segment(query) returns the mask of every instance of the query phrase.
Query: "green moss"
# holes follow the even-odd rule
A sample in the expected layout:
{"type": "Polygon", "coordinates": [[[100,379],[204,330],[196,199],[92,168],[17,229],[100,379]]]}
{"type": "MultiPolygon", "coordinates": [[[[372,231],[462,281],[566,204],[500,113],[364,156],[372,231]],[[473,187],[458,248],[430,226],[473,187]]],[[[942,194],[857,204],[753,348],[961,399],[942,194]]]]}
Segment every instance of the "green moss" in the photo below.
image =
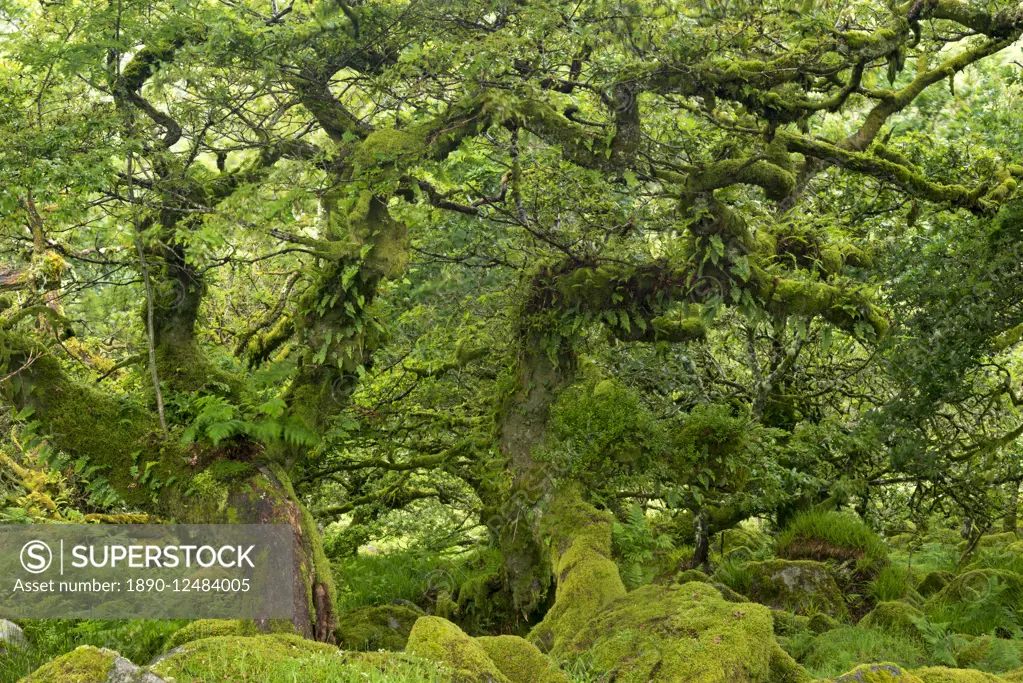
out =
{"type": "Polygon", "coordinates": [[[357,608],[341,613],[338,618],[338,627],[335,632],[338,644],[342,649],[359,651],[374,650],[384,650],[399,651],[404,649],[413,626],[418,618],[423,615],[421,611],[402,605],[382,605],[357,608]]]}
{"type": "Polygon", "coordinates": [[[226,482],[249,476],[255,473],[255,467],[250,463],[233,460],[218,460],[209,465],[204,472],[208,472],[211,477],[217,481],[226,482]]]}
{"type": "Polygon", "coordinates": [[[822,613],[818,613],[809,618],[808,626],[809,630],[818,634],[839,628],[842,626],[841,622],[826,614],[822,613]]]}
{"type": "Polygon", "coordinates": [[[784,609],[800,614],[813,614],[821,612],[843,619],[848,618],[848,612],[841,593],[828,567],[823,563],[812,561],[771,560],[762,562],[753,562],[748,565],[751,578],[751,598],[777,609],[784,609]]]}
{"type": "Polygon", "coordinates": [[[922,683],[921,679],[914,675],[906,672],[894,664],[882,663],[884,664],[869,664],[857,667],[853,670],[834,679],[834,683],[922,683]]]}
{"type": "Polygon", "coordinates": [[[923,612],[903,602],[895,602],[891,601],[878,603],[875,608],[861,619],[857,626],[868,628],[875,628],[893,631],[912,637],[921,637],[919,630],[913,620],[923,618],[923,612]]]}
{"type": "Polygon", "coordinates": [[[1017,668],[1023,664],[1023,645],[1020,641],[1001,638],[987,635],[970,639],[966,635],[960,638],[968,641],[954,652],[956,667],[963,668],[978,669],[989,672],[1001,672],[1017,668]]]}
{"type": "Polygon", "coordinates": [[[793,635],[808,630],[809,626],[810,618],[802,615],[797,615],[785,610],[773,609],[771,611],[774,633],[782,636],[793,635]]]}
{"type": "Polygon", "coordinates": [[[498,669],[513,683],[568,683],[568,677],[532,644],[520,637],[508,635],[484,637],[475,639],[498,669]]]}
{"type": "Polygon", "coordinates": [[[414,657],[391,653],[345,653],[332,646],[303,639],[294,635],[265,635],[253,637],[214,637],[189,643],[151,667],[154,673],[179,683],[211,683],[225,681],[356,681],[368,683],[380,683],[397,680],[413,683],[439,683],[450,680],[449,672],[434,664],[414,657]]]}
{"type": "Polygon", "coordinates": [[[467,635],[453,623],[438,617],[422,617],[415,624],[409,637],[406,649],[409,653],[428,660],[447,665],[454,671],[452,680],[458,683],[510,683],[509,679],[503,674],[489,657],[482,645],[467,635]]]}
{"type": "Polygon", "coordinates": [[[172,634],[166,643],[166,649],[172,649],[186,643],[210,637],[227,636],[257,635],[259,632],[254,622],[249,620],[230,620],[202,619],[190,623],[172,634]]]}
{"type": "Polygon", "coordinates": [[[567,658],[582,656],[594,667],[620,683],[635,683],[653,681],[700,683],[806,681],[810,677],[780,649],[773,637],[773,620],[769,609],[752,603],[738,604],[725,601],[713,587],[700,581],[667,587],[650,585],[636,590],[610,604],[580,630],[559,655],[567,658]]]}
{"type": "Polygon", "coordinates": [[[956,577],[953,573],[941,570],[936,570],[930,572],[921,580],[916,589],[920,595],[926,598],[938,592],[946,586],[951,581],[956,577]]]}
{"type": "Polygon", "coordinates": [[[610,513],[598,511],[582,499],[581,491],[572,486],[557,492],[541,523],[542,531],[551,548],[551,562],[557,583],[555,604],[530,634],[529,639],[546,652],[562,647],[602,608],[612,601],[625,595],[626,591],[616,566],[611,557],[612,517],[610,513]]]}
{"type": "Polygon", "coordinates": [[[410,162],[423,152],[426,146],[422,136],[406,131],[391,129],[381,129],[368,135],[359,146],[354,155],[354,161],[357,168],[361,173],[366,173],[376,169],[386,168],[410,162]]]}
{"type": "Polygon", "coordinates": [[[915,670],[911,672],[925,683],[1002,683],[1004,679],[988,673],[969,669],[954,669],[943,667],[928,667],[915,670]]]}
{"type": "Polygon", "coordinates": [[[977,547],[990,547],[1010,544],[1019,541],[1019,537],[1013,532],[1003,532],[1005,533],[988,534],[982,535],[977,544],[977,547]]]}
{"type": "Polygon", "coordinates": [[[781,558],[823,561],[834,560],[838,562],[856,561],[857,573],[866,576],[875,576],[888,563],[888,550],[882,539],[857,517],[851,514],[832,512],[807,511],[796,516],[776,540],[776,555],[781,558]]]}
{"type": "Polygon", "coordinates": [[[689,569],[680,572],[676,578],[676,583],[701,582],[710,583],[711,581],[710,577],[704,572],[694,569],[689,569]]]}
{"type": "Polygon", "coordinates": [[[82,646],[44,665],[28,676],[22,679],[19,683],[105,683],[117,656],[115,652],[90,646],[82,646]]]}

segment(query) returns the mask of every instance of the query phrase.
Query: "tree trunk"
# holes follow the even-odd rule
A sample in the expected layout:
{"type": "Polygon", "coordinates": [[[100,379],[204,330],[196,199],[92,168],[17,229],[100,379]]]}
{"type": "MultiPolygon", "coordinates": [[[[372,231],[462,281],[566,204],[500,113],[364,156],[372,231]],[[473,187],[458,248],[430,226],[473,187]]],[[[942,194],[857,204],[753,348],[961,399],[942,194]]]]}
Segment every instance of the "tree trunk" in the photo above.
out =
{"type": "Polygon", "coordinates": [[[574,379],[575,358],[567,346],[553,359],[542,347],[539,333],[529,333],[522,339],[514,375],[506,391],[498,421],[500,449],[512,480],[510,486],[484,492],[483,499],[493,501],[488,507],[486,524],[497,540],[502,553],[505,584],[512,595],[514,607],[528,618],[542,603],[551,581],[551,570],[547,556],[541,545],[535,521],[539,517],[541,505],[551,492],[554,473],[549,466],[533,460],[533,451],[542,447],[550,410],[559,393],[574,379]]]}
{"type": "Polygon", "coordinates": [[[1004,531],[1009,532],[1016,533],[1018,525],[1018,517],[1019,495],[1020,486],[1019,482],[1009,483],[1009,499],[1003,523],[1004,531]]]}

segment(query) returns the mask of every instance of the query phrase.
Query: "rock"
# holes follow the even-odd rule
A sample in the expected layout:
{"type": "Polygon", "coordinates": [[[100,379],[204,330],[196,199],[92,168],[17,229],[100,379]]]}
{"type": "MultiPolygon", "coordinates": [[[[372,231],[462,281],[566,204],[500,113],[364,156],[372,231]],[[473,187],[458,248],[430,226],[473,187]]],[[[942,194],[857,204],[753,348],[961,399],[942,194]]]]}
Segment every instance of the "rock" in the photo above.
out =
{"type": "Polygon", "coordinates": [[[1004,683],[1004,679],[994,675],[973,669],[956,669],[941,667],[928,667],[915,670],[911,672],[925,683],[1004,683]]]}
{"type": "Polygon", "coordinates": [[[915,675],[906,672],[896,665],[892,664],[869,664],[858,667],[852,671],[832,680],[836,683],[887,683],[891,682],[902,683],[924,683],[921,679],[915,675]]]}
{"type": "Polygon", "coordinates": [[[822,611],[838,619],[848,619],[848,611],[840,591],[828,567],[821,562],[811,561],[770,560],[762,562],[753,562],[748,565],[751,575],[751,586],[750,597],[756,601],[776,609],[782,609],[805,615],[822,611]]]}
{"type": "Polygon", "coordinates": [[[405,649],[408,637],[417,619],[423,615],[422,610],[399,605],[384,605],[358,608],[341,613],[338,618],[338,626],[335,632],[340,649],[357,651],[380,650],[400,651],[405,649]]]}
{"type": "Polygon", "coordinates": [[[584,626],[567,647],[559,648],[558,657],[572,658],[584,655],[591,667],[620,683],[798,683],[809,680],[808,674],[780,648],[773,636],[773,619],[769,609],[755,603],[728,603],[714,587],[701,582],[666,587],[653,585],[642,587],[608,605],[584,626]]]}
{"type": "Polygon", "coordinates": [[[839,621],[823,613],[814,614],[809,620],[808,625],[809,630],[817,634],[824,633],[841,627],[842,625],[839,621]]]}
{"type": "MultiPolygon", "coordinates": [[[[1001,533],[989,534],[982,535],[976,545],[977,548],[1000,546],[1012,544],[1020,540],[1018,536],[1013,532],[1005,532],[1001,533]]],[[[968,544],[963,541],[962,546],[964,549],[968,544]]]]}
{"type": "Polygon", "coordinates": [[[0,655],[11,649],[27,649],[30,645],[21,628],[12,622],[6,620],[0,619],[0,655]]]}
{"type": "Polygon", "coordinates": [[[857,626],[883,629],[916,638],[921,638],[921,633],[913,620],[924,617],[922,612],[909,604],[897,601],[879,602],[875,608],[861,619],[857,626]]]}
{"type": "Polygon", "coordinates": [[[943,588],[951,581],[955,578],[955,574],[947,571],[937,570],[927,573],[917,586],[917,590],[920,595],[925,598],[929,597],[943,588]]]}
{"type": "MultiPolygon", "coordinates": [[[[205,638],[221,636],[255,636],[263,633],[254,621],[241,619],[233,620],[209,619],[201,619],[192,622],[171,634],[164,646],[168,649],[174,649],[186,643],[205,638]]],[[[269,633],[292,633],[294,628],[290,621],[274,620],[267,627],[269,633]]]]}
{"type": "Polygon", "coordinates": [[[258,630],[253,621],[238,620],[201,619],[192,622],[171,634],[166,643],[166,648],[173,649],[186,643],[205,638],[220,636],[239,635],[258,635],[258,630]]]}
{"type": "Polygon", "coordinates": [[[450,681],[450,673],[431,662],[400,653],[382,652],[343,652],[334,646],[305,639],[293,634],[270,634],[255,636],[219,636],[189,642],[150,666],[153,673],[167,680],[216,683],[231,681],[321,681],[325,683],[373,680],[378,681],[450,681]]]}
{"type": "Polygon", "coordinates": [[[809,629],[810,618],[800,615],[796,615],[785,610],[776,610],[771,610],[774,632],[777,635],[793,635],[809,629]]]}
{"type": "Polygon", "coordinates": [[[454,670],[452,680],[456,683],[512,683],[490,658],[483,646],[451,622],[439,617],[424,616],[417,620],[409,636],[406,651],[411,654],[432,661],[446,665],[454,670]]]}
{"type": "Polygon", "coordinates": [[[475,639],[498,669],[513,683],[570,683],[567,675],[555,666],[536,646],[524,639],[516,636],[504,635],[492,637],[479,637],[475,639]]]}
{"type": "Polygon", "coordinates": [[[166,683],[165,679],[145,669],[141,669],[114,651],[87,646],[82,646],[45,664],[19,683],[166,683]]]}

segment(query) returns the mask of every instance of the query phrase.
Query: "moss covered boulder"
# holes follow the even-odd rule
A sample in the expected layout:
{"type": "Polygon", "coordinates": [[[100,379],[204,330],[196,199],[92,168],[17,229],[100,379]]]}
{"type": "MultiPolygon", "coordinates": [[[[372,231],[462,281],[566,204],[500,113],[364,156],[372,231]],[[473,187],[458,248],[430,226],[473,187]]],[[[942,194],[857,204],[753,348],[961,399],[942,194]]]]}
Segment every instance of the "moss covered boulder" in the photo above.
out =
{"type": "Polygon", "coordinates": [[[840,628],[843,625],[838,620],[823,613],[818,613],[809,618],[808,625],[809,630],[817,634],[823,633],[840,628]]]}
{"type": "Polygon", "coordinates": [[[895,632],[904,635],[916,638],[922,637],[914,621],[923,618],[923,612],[904,602],[898,601],[880,602],[866,615],[859,621],[858,626],[868,628],[876,628],[895,632]]]}
{"type": "Polygon", "coordinates": [[[480,637],[475,639],[498,669],[513,683],[569,683],[568,677],[559,669],[538,648],[528,641],[517,636],[503,635],[490,637],[480,637]]]}
{"type": "Polygon", "coordinates": [[[192,622],[171,634],[166,643],[165,649],[173,649],[190,642],[206,638],[220,636],[251,636],[260,634],[254,622],[249,620],[235,620],[201,619],[192,622]]]}
{"type": "Polygon", "coordinates": [[[555,654],[569,659],[582,656],[597,671],[620,683],[659,682],[672,683],[795,683],[809,680],[809,676],[782,650],[773,637],[773,619],[768,608],[751,603],[739,604],[726,601],[713,587],[700,581],[667,587],[651,585],[636,590],[610,604],[584,626],[570,643],[555,654]]]}
{"type": "Polygon", "coordinates": [[[165,679],[146,670],[141,669],[114,651],[87,646],[82,646],[45,664],[30,675],[22,679],[19,683],[165,683],[165,679]]]}
{"type": "Polygon", "coordinates": [[[810,618],[802,615],[797,615],[785,610],[771,610],[774,632],[777,635],[791,635],[809,630],[809,626],[810,618]]]}
{"type": "Polygon", "coordinates": [[[895,664],[881,663],[879,664],[869,664],[860,666],[849,672],[831,680],[838,683],[923,683],[922,679],[914,674],[905,671],[895,664]]]}
{"type": "Polygon", "coordinates": [[[482,645],[462,631],[459,627],[443,618],[430,616],[418,619],[410,634],[406,648],[407,652],[421,658],[445,665],[453,671],[451,680],[457,683],[512,683],[491,659],[482,645]]]}
{"type": "Polygon", "coordinates": [[[805,615],[821,612],[840,619],[848,619],[848,611],[840,591],[829,568],[824,563],[813,561],[770,560],[762,562],[753,562],[748,565],[751,578],[750,598],[776,609],[781,609],[805,615]]]}
{"type": "Polygon", "coordinates": [[[344,612],[338,617],[338,627],[335,632],[338,644],[341,649],[354,651],[383,650],[397,651],[404,650],[410,633],[417,619],[423,615],[423,611],[403,605],[383,605],[358,608],[344,612]]]}
{"type": "Polygon", "coordinates": [[[925,683],[1004,683],[1004,679],[989,673],[971,669],[957,669],[942,667],[927,667],[915,670],[911,672],[925,683]]]}
{"type": "Polygon", "coordinates": [[[846,513],[809,511],[796,516],[789,525],[779,536],[776,542],[776,555],[780,558],[796,560],[832,561],[854,565],[857,575],[868,578],[877,574],[888,563],[888,548],[879,535],[873,531],[857,516],[846,513]]]}
{"type": "MultiPolygon", "coordinates": [[[[1004,533],[986,534],[981,537],[975,547],[985,547],[1006,546],[1014,543],[1020,540],[1016,533],[1012,532],[1002,532],[1004,533]]],[[[964,546],[966,545],[964,541],[964,546]]]]}
{"type": "Polygon", "coordinates": [[[435,663],[403,654],[386,652],[343,652],[333,646],[304,639],[295,635],[273,634],[249,637],[223,636],[188,642],[149,668],[160,679],[177,683],[216,683],[230,681],[340,681],[393,680],[411,683],[430,683],[453,680],[448,669],[435,663]]]}
{"type": "Polygon", "coordinates": [[[927,598],[943,589],[950,582],[955,579],[955,575],[951,572],[940,570],[936,570],[930,572],[925,575],[918,585],[916,590],[922,597],[927,598]]]}

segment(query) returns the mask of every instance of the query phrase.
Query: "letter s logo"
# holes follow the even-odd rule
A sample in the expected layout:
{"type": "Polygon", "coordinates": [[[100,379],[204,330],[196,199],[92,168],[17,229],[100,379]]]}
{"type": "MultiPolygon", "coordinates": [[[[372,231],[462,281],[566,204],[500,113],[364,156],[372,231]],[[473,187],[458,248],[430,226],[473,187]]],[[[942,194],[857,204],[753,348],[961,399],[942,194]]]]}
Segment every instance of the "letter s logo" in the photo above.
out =
{"type": "Polygon", "coordinates": [[[23,568],[27,571],[33,574],[39,574],[47,570],[50,566],[52,562],[52,552],[47,544],[38,540],[33,540],[25,544],[21,551],[20,557],[23,568]]]}

